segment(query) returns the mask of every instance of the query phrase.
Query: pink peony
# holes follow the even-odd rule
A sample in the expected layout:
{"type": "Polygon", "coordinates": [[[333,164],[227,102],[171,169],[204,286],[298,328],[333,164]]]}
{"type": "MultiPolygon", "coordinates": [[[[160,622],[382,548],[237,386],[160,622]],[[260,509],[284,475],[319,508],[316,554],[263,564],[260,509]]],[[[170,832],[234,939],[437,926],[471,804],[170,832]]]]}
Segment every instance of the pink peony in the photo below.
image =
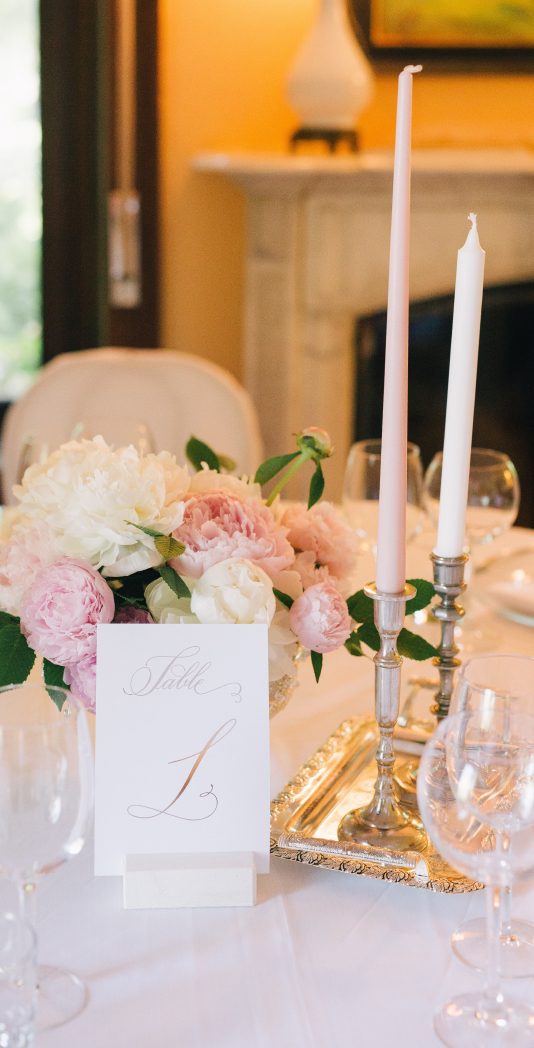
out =
{"type": "Polygon", "coordinates": [[[23,521],[16,524],[8,541],[0,544],[0,608],[18,617],[23,594],[32,584],[35,577],[42,568],[53,561],[60,555],[54,544],[53,537],[47,525],[42,521],[29,522],[23,521]]]}
{"type": "Polygon", "coordinates": [[[148,611],[134,606],[123,605],[117,612],[113,620],[114,623],[135,624],[146,624],[155,622],[148,611]]]}
{"type": "Polygon", "coordinates": [[[346,603],[332,583],[320,583],[308,588],[293,604],[290,611],[290,624],[302,646],[310,650],[325,654],[341,647],[350,635],[352,626],[346,603]]]}
{"type": "Polygon", "coordinates": [[[73,694],[80,699],[83,705],[91,712],[95,712],[96,706],[96,652],[82,658],[80,661],[65,668],[64,675],[65,683],[70,687],[73,694]]]}
{"type": "Polygon", "coordinates": [[[299,575],[303,590],[320,582],[331,582],[336,585],[337,580],[331,575],[327,566],[317,564],[313,551],[305,551],[296,553],[295,564],[295,568],[299,575]]]}
{"type": "Polygon", "coordinates": [[[264,504],[256,500],[243,500],[223,490],[194,494],[186,498],[183,524],[174,532],[174,536],[187,546],[185,553],[170,562],[179,574],[196,578],[201,577],[206,570],[215,564],[233,558],[245,559],[259,566],[271,577],[289,567],[294,562],[294,553],[286,537],[288,529],[276,523],[272,514],[264,504]]]}
{"type": "Polygon", "coordinates": [[[289,505],[283,514],[280,522],[288,528],[288,538],[297,553],[296,567],[300,574],[305,588],[324,579],[325,573],[320,568],[326,568],[329,575],[341,582],[348,580],[354,569],[358,548],[358,542],[352,529],[332,504],[321,501],[308,510],[301,504],[289,505]]]}
{"type": "Polygon", "coordinates": [[[61,666],[66,666],[96,653],[96,627],[98,623],[108,623],[112,621],[115,609],[113,593],[101,575],[86,562],[65,558],[61,558],[38,573],[31,586],[24,594],[20,608],[21,629],[31,647],[44,657],[61,666]]]}

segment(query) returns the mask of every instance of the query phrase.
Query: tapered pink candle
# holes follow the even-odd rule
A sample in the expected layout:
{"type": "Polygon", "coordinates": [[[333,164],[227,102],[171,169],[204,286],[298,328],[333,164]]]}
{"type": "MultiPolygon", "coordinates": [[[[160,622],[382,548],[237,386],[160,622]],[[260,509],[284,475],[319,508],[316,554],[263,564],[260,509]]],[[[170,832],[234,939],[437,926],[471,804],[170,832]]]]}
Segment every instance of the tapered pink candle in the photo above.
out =
{"type": "Polygon", "coordinates": [[[412,102],[412,74],[421,71],[422,66],[407,66],[399,75],[392,205],[383,411],[376,577],[377,590],[385,593],[401,593],[405,584],[407,453],[408,340],[410,196],[412,102]]]}

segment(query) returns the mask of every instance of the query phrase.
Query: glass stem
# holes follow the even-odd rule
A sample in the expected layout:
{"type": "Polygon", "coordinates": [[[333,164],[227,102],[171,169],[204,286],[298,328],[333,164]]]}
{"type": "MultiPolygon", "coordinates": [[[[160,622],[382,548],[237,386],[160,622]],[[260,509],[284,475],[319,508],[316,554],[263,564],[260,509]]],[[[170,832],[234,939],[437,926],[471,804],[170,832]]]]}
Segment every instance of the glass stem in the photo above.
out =
{"type": "Polygon", "coordinates": [[[499,1005],[502,999],[501,986],[500,955],[501,941],[501,892],[499,887],[488,885],[486,889],[487,919],[487,962],[486,977],[484,989],[484,1000],[487,1008],[493,1010],[499,1005]]]}
{"type": "Polygon", "coordinates": [[[36,932],[37,915],[36,898],[37,885],[35,881],[25,879],[21,879],[17,883],[19,902],[20,917],[36,932]]]}
{"type": "Polygon", "coordinates": [[[31,968],[28,973],[35,991],[37,993],[39,989],[37,960],[38,940],[36,932],[37,910],[36,901],[37,889],[37,885],[35,881],[22,878],[17,883],[19,906],[19,917],[28,924],[35,934],[36,950],[31,962],[31,968]]]}
{"type": "Polygon", "coordinates": [[[500,932],[501,943],[509,940],[513,938],[511,904],[512,906],[512,891],[511,887],[507,885],[500,890],[501,925],[500,932]]]}

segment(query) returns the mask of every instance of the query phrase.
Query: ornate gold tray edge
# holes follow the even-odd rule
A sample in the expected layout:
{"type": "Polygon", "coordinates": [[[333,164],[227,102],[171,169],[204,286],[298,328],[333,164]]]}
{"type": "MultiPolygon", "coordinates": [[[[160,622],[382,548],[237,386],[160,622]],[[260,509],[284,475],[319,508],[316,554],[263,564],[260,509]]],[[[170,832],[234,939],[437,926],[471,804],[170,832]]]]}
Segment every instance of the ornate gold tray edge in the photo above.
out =
{"type": "MultiPolygon", "coordinates": [[[[431,846],[424,853],[427,869],[427,874],[422,876],[414,869],[403,869],[397,864],[389,864],[386,850],[380,862],[363,859],[352,844],[307,831],[306,825],[295,828],[295,824],[314,817],[314,802],[325,811],[325,797],[336,796],[336,784],[340,783],[346,788],[348,772],[353,764],[360,767],[360,776],[374,764],[374,739],[376,735],[376,723],[366,717],[355,717],[342,722],[317,751],[306,761],[272,801],[270,850],[272,855],[286,860],[354,875],[359,875],[420,888],[435,892],[462,893],[480,890],[484,885],[473,881],[451,868],[431,846]],[[293,846],[286,847],[290,840],[293,846]]],[[[351,804],[347,800],[347,811],[351,804]]]]}

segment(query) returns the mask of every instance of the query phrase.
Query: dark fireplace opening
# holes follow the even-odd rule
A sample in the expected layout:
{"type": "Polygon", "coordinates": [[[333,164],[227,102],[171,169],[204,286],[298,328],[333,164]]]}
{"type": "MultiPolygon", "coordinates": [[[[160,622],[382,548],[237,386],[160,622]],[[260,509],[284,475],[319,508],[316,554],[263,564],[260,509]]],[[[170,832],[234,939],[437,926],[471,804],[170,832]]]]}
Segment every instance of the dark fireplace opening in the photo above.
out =
{"type": "MultiPolygon", "coordinates": [[[[507,453],[516,466],[521,486],[521,504],[517,524],[534,528],[534,282],[486,287],[484,292],[473,438],[473,446],[490,448],[507,453]]],[[[409,439],[420,446],[424,467],[428,466],[435,452],[442,449],[445,418],[453,303],[453,294],[412,303],[410,307],[409,345],[409,439]]],[[[386,311],[359,318],[356,333],[356,383],[354,440],[380,436],[381,426],[386,320],[386,311]]]]}

